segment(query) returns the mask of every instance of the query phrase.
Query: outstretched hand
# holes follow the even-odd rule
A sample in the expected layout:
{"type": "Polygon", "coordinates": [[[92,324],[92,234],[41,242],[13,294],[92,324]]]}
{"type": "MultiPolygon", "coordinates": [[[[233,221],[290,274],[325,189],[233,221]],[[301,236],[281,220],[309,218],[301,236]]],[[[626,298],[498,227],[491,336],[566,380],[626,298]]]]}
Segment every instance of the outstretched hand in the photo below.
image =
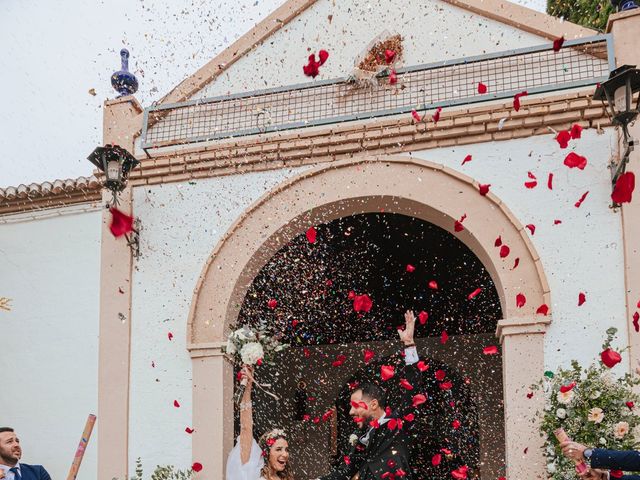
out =
{"type": "Polygon", "coordinates": [[[415,345],[414,339],[415,323],[416,319],[414,314],[412,310],[407,310],[404,315],[405,321],[405,328],[402,330],[397,330],[401,341],[406,345],[415,345]]]}

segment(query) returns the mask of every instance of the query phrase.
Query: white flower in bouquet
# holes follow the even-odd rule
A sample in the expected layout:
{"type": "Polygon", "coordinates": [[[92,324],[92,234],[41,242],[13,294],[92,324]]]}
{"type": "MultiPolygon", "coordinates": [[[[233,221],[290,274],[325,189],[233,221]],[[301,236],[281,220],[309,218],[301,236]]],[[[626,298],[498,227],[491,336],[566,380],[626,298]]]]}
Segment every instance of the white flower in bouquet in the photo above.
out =
{"type": "Polygon", "coordinates": [[[562,404],[569,404],[572,400],[574,397],[574,390],[570,390],[566,392],[561,392],[560,390],[557,394],[557,401],[562,404]]]}
{"type": "Polygon", "coordinates": [[[597,407],[590,409],[588,415],[588,421],[593,422],[598,424],[602,422],[604,418],[604,414],[602,409],[597,407]]]}
{"type": "Polygon", "coordinates": [[[245,341],[251,341],[256,340],[256,336],[254,332],[248,328],[246,327],[242,327],[233,333],[234,337],[240,341],[244,342],[245,341]]]}
{"type": "Polygon", "coordinates": [[[567,415],[567,414],[566,410],[563,408],[558,408],[556,411],[556,416],[561,419],[565,419],[567,415]]]}
{"type": "Polygon", "coordinates": [[[599,442],[602,445],[606,445],[607,442],[605,438],[604,437],[600,437],[599,442]]]}
{"type": "Polygon", "coordinates": [[[226,352],[232,355],[236,353],[236,347],[231,337],[227,340],[227,343],[225,349],[226,352]]]}
{"type": "Polygon", "coordinates": [[[598,399],[601,395],[602,392],[598,390],[599,391],[595,391],[590,397],[590,399],[594,399],[592,400],[598,399]]]}
{"type": "Polygon", "coordinates": [[[247,365],[255,365],[258,361],[264,357],[264,352],[263,348],[261,344],[256,342],[249,342],[242,346],[240,353],[241,358],[243,363],[247,365]]]}
{"type": "Polygon", "coordinates": [[[614,437],[617,439],[622,439],[629,431],[629,424],[626,422],[622,421],[614,425],[614,437]]]}
{"type": "Polygon", "coordinates": [[[548,473],[553,474],[556,472],[556,467],[555,463],[548,463],[547,465],[547,469],[548,473]]]}

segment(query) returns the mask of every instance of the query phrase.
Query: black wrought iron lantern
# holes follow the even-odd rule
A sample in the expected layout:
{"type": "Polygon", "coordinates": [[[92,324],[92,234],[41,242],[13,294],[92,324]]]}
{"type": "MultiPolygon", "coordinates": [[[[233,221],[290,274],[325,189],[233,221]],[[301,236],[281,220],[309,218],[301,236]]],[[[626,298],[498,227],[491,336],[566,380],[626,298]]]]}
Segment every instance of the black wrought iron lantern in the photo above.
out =
{"type": "Polygon", "coordinates": [[[135,157],[125,149],[117,145],[107,145],[103,147],[98,147],[87,157],[89,161],[105,174],[104,187],[112,191],[115,199],[117,193],[123,190],[126,185],[130,171],[134,169],[139,163],[135,157]]]}
{"type": "Polygon", "coordinates": [[[594,100],[600,100],[605,104],[605,108],[611,118],[613,124],[620,126],[623,132],[623,139],[625,146],[625,150],[621,159],[617,165],[612,165],[612,182],[614,186],[619,177],[625,172],[629,157],[638,141],[630,137],[628,125],[635,120],[640,112],[640,96],[634,101],[634,95],[640,91],[640,70],[630,65],[624,65],[610,72],[609,79],[598,86],[593,96],[594,100]]]}

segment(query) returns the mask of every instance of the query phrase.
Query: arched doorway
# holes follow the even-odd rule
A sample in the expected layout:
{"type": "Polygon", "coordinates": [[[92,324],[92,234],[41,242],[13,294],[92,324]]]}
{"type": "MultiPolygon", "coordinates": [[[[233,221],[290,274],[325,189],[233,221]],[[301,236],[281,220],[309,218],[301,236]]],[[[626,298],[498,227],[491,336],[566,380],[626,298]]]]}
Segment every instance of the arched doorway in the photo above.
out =
{"type": "Polygon", "coordinates": [[[502,347],[503,382],[505,418],[505,447],[508,475],[514,478],[544,478],[544,465],[534,416],[542,402],[537,398],[522,402],[530,384],[538,380],[544,368],[543,336],[551,317],[535,315],[537,307],[544,303],[550,305],[549,290],[539,258],[524,231],[524,227],[493,192],[480,197],[477,185],[472,179],[440,165],[407,157],[355,158],[311,169],[273,189],[245,211],[215,248],[201,275],[195,291],[188,321],[188,345],[193,361],[193,384],[194,424],[200,427],[193,435],[193,459],[211,458],[210,465],[222,475],[222,466],[233,442],[233,372],[219,353],[229,328],[236,321],[248,289],[264,265],[291,239],[305,232],[310,226],[357,214],[383,211],[418,218],[452,232],[455,221],[465,214],[464,230],[454,233],[484,265],[495,285],[504,318],[498,322],[497,334],[502,347]],[[511,257],[505,262],[494,245],[497,235],[511,248],[511,257]],[[528,303],[522,308],[515,304],[516,293],[526,293],[528,303]],[[520,260],[517,269],[512,268],[516,256],[520,260]]]}
{"type": "MultiPolygon", "coordinates": [[[[398,350],[396,329],[403,321],[403,311],[428,312],[428,318],[417,324],[418,351],[430,367],[423,375],[424,392],[430,397],[429,406],[415,410],[415,419],[405,425],[415,438],[412,460],[417,478],[448,479],[453,469],[466,464],[472,471],[493,479],[504,474],[504,452],[502,439],[502,371],[500,361],[481,357],[485,343],[496,344],[493,334],[502,315],[499,299],[490,275],[466,245],[446,230],[416,218],[394,213],[369,213],[340,218],[314,227],[316,236],[312,244],[304,233],[292,239],[263,266],[246,293],[237,322],[281,336],[283,342],[292,346],[271,364],[257,368],[257,378],[271,385],[280,402],[258,392],[254,407],[256,437],[270,428],[286,426],[293,440],[291,447],[296,478],[315,478],[327,472],[330,461],[340,462],[349,449],[348,438],[355,428],[348,414],[350,393],[357,383],[375,381],[385,388],[391,408],[408,395],[397,381],[381,382],[378,373],[382,364],[396,364],[399,372],[403,362],[398,352],[383,355],[379,352],[398,350]],[[369,312],[354,312],[352,293],[367,293],[374,302],[369,312]],[[436,379],[435,371],[443,372],[452,386],[444,390],[436,379]],[[366,348],[376,355],[366,363],[361,353],[366,348]],[[443,461],[435,467],[430,459],[440,452],[443,461]],[[278,301],[275,309],[267,306],[270,299],[278,301]],[[483,291],[470,299],[469,294],[479,288],[483,291]],[[333,365],[342,356],[347,364],[333,365]],[[481,444],[481,437],[493,439],[487,444],[481,444]],[[429,287],[430,281],[437,281],[437,288],[429,287]],[[441,338],[445,331],[452,343],[441,338]],[[333,406],[337,415],[327,415],[333,406]],[[464,364],[464,374],[457,369],[464,364]],[[297,387],[303,381],[304,390],[297,387]]],[[[239,413],[236,407],[236,433],[239,413]]]]}

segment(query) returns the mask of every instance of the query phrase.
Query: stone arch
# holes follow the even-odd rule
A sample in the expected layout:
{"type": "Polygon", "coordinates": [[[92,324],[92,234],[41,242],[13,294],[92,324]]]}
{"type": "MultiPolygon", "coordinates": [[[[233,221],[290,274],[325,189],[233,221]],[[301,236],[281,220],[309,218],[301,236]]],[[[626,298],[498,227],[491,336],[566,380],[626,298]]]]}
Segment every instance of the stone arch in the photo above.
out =
{"type": "Polygon", "coordinates": [[[201,434],[194,436],[194,458],[205,458],[216,446],[216,458],[222,466],[233,439],[231,393],[233,389],[231,369],[222,362],[220,347],[230,324],[237,318],[244,296],[253,279],[263,266],[289,239],[306,231],[310,226],[353,214],[384,211],[418,217],[453,233],[455,221],[466,214],[464,229],[456,234],[484,264],[496,286],[505,318],[498,323],[498,334],[502,343],[507,453],[507,466],[513,478],[537,478],[537,468],[545,463],[531,452],[525,462],[520,453],[537,441],[538,434],[525,419],[532,419],[539,405],[536,401],[525,403],[515,399],[543,372],[543,335],[550,318],[536,315],[536,309],[543,303],[549,305],[549,289],[540,260],[522,225],[495,194],[479,195],[477,182],[465,175],[438,164],[405,156],[386,156],[351,159],[313,168],[283,183],[260,198],[235,222],[215,248],[201,274],[194,294],[188,321],[188,346],[194,361],[194,423],[200,426],[201,434]],[[498,234],[511,250],[510,259],[519,257],[518,269],[512,269],[514,261],[501,259],[494,243],[498,234]],[[515,301],[517,293],[525,293],[528,301],[524,307],[518,308],[515,301]],[[212,401],[220,411],[220,418],[211,418],[212,401]]]}

